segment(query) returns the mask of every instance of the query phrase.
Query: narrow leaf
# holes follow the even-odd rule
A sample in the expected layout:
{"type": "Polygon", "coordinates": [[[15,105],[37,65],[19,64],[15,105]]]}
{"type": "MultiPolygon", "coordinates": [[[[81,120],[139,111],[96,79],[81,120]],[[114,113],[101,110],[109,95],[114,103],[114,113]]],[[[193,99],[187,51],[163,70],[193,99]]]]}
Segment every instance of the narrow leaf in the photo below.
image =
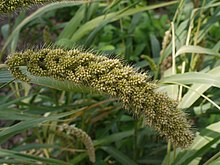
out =
{"type": "Polygon", "coordinates": [[[135,162],[126,155],[118,150],[112,147],[108,146],[104,146],[100,148],[109,154],[114,158],[118,161],[116,162],[120,162],[120,164],[125,165],[137,165],[135,162]]]}
{"type": "MultiPolygon", "coordinates": [[[[183,97],[179,105],[180,108],[187,108],[191,106],[194,102],[200,98],[200,95],[198,93],[202,94],[206,91],[211,87],[211,84],[207,84],[206,82],[206,84],[194,83],[189,90],[183,97]]],[[[213,69],[208,72],[206,73],[208,73],[217,79],[219,79],[220,67],[217,67],[213,69]]]]}
{"type": "MultiPolygon", "coordinates": [[[[217,78],[212,75],[208,73],[192,72],[187,72],[189,73],[180,74],[176,74],[171,76],[165,77],[159,82],[166,83],[172,82],[174,83],[176,82],[184,84],[191,84],[195,83],[208,84],[212,86],[214,86],[220,88],[220,82],[219,78],[217,78]]],[[[219,76],[220,78],[220,75],[219,76]]]]}
{"type": "Polygon", "coordinates": [[[180,54],[189,53],[193,53],[204,54],[211,55],[215,56],[220,57],[220,53],[216,52],[211,49],[205,48],[198,46],[194,46],[191,45],[187,46],[183,46],[176,52],[176,56],[179,56],[180,54]]]}
{"type": "Polygon", "coordinates": [[[60,8],[73,6],[78,5],[85,3],[89,3],[86,1],[68,1],[70,2],[62,1],[64,2],[59,2],[53,3],[46,5],[43,7],[39,9],[27,17],[13,30],[11,34],[6,41],[3,47],[2,52],[6,49],[11,42],[13,42],[11,49],[13,52],[16,48],[17,44],[16,45],[18,38],[19,34],[22,28],[30,22],[39,17],[52,10],[54,10],[60,8]]]}
{"type": "Polygon", "coordinates": [[[187,165],[191,163],[194,160],[198,158],[205,153],[210,150],[211,150],[213,145],[216,144],[217,146],[217,143],[220,139],[220,122],[216,122],[216,123],[210,125],[204,129],[199,133],[197,133],[197,135],[191,147],[184,151],[179,153],[176,158],[176,160],[171,164],[176,165],[187,165]]]}

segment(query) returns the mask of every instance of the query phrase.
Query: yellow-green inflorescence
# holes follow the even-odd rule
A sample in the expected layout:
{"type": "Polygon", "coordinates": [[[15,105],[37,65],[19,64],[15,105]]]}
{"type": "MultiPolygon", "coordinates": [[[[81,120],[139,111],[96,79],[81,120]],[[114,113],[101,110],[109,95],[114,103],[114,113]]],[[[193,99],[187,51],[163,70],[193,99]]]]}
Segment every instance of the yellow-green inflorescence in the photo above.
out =
{"type": "Polygon", "coordinates": [[[83,143],[85,146],[86,147],[89,158],[90,161],[94,163],[95,161],[95,149],[93,145],[92,139],[82,130],[78,128],[70,126],[66,124],[62,124],[64,125],[59,126],[59,131],[63,132],[67,132],[66,133],[76,137],[80,139],[83,143]]]}
{"type": "Polygon", "coordinates": [[[0,13],[9,13],[14,11],[19,8],[23,8],[31,5],[44,3],[47,2],[60,1],[62,0],[0,0],[0,13]]]}
{"type": "Polygon", "coordinates": [[[112,59],[92,53],[75,49],[71,50],[55,49],[43,49],[38,51],[28,50],[21,53],[15,53],[9,56],[6,63],[14,76],[23,81],[27,81],[31,80],[27,76],[23,74],[19,68],[19,66],[26,66],[28,71],[33,75],[40,76],[52,77],[57,80],[67,80],[80,85],[91,87],[98,91],[106,93],[118,98],[122,101],[125,108],[130,110],[137,117],[143,116],[146,124],[152,127],[156,130],[163,136],[170,140],[175,146],[184,148],[189,146],[192,142],[194,136],[190,129],[190,124],[188,123],[184,113],[177,108],[177,102],[169,98],[166,94],[154,92],[157,87],[156,83],[151,81],[149,76],[144,73],[140,73],[135,69],[122,63],[119,59],[112,59]]]}

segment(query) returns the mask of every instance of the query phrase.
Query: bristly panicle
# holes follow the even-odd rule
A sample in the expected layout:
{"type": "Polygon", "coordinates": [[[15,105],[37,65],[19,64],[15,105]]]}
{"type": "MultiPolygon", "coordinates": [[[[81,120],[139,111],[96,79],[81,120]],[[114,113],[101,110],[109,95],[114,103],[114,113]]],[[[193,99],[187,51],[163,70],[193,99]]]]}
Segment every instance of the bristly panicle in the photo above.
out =
{"type": "Polygon", "coordinates": [[[83,143],[85,146],[86,147],[89,158],[90,161],[94,163],[95,163],[96,158],[95,157],[95,148],[94,148],[92,140],[89,135],[88,135],[82,130],[78,128],[70,126],[66,124],[62,124],[64,125],[59,126],[59,131],[64,132],[71,135],[76,137],[80,139],[83,143]]]}
{"type": "Polygon", "coordinates": [[[1,0],[0,5],[0,13],[9,13],[16,10],[16,9],[26,7],[33,4],[37,4],[47,2],[50,0],[1,0]]]}
{"type": "Polygon", "coordinates": [[[22,53],[16,53],[9,56],[6,63],[14,76],[23,81],[30,81],[30,78],[23,74],[19,68],[19,66],[26,66],[30,74],[37,76],[45,76],[52,77],[57,80],[67,80],[80,85],[91,87],[98,91],[105,93],[118,98],[122,101],[125,108],[138,117],[143,116],[146,124],[152,127],[156,130],[163,136],[170,140],[175,146],[184,148],[188,146],[192,143],[194,136],[190,129],[190,125],[188,123],[184,113],[177,108],[177,102],[173,100],[163,93],[154,92],[157,87],[155,82],[150,80],[150,77],[146,74],[137,72],[137,70],[129,66],[125,65],[118,59],[110,59],[104,56],[97,56],[96,54],[76,49],[69,50],[57,49],[41,49],[43,50],[36,51],[28,50],[22,53]]]}
{"type": "MultiPolygon", "coordinates": [[[[49,3],[54,2],[59,2],[63,0],[1,0],[0,3],[0,14],[10,13],[17,10],[17,9],[29,7],[29,6],[37,4],[49,3]]],[[[75,0],[71,0],[73,1],[75,0]]]]}

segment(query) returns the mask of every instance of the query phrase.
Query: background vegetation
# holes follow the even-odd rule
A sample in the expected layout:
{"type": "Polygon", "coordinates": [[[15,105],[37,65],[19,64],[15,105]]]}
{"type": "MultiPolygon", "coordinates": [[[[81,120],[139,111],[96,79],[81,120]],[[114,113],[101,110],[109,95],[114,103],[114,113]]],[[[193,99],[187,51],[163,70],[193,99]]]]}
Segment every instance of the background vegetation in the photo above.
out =
{"type": "Polygon", "coordinates": [[[87,132],[92,139],[96,150],[96,165],[119,164],[125,165],[146,164],[179,164],[184,165],[193,164],[205,164],[216,165],[220,163],[220,109],[219,105],[220,83],[220,52],[220,2],[216,0],[149,1],[139,0],[135,1],[123,0],[114,0],[112,1],[93,1],[89,3],[85,1],[71,1],[34,6],[29,9],[18,10],[15,14],[0,16],[0,26],[1,30],[0,37],[1,54],[0,79],[1,86],[0,91],[0,163],[13,164],[58,164],[62,165],[77,164],[91,164],[80,140],[75,138],[68,134],[60,134],[56,128],[62,123],[73,125],[87,132]],[[53,45],[69,48],[78,47],[97,50],[114,57],[123,59],[127,63],[151,75],[153,79],[157,80],[160,87],[158,91],[167,92],[170,97],[179,100],[179,107],[188,114],[197,136],[192,146],[184,150],[172,147],[170,143],[165,141],[152,129],[143,125],[142,119],[136,119],[122,108],[121,104],[115,99],[75,86],[57,82],[51,79],[33,77],[32,84],[28,84],[14,80],[12,76],[3,63],[8,54],[28,48],[37,49],[53,45]]]}

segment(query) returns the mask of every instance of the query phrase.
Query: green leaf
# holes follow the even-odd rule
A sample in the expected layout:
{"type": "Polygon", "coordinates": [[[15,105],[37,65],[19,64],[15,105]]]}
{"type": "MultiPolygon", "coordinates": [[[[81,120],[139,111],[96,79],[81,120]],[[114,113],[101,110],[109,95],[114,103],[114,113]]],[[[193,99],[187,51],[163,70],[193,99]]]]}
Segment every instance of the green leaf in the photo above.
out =
{"type": "Polygon", "coordinates": [[[164,83],[176,83],[174,82],[185,84],[191,84],[195,83],[208,84],[211,86],[214,86],[220,88],[220,79],[219,81],[220,74],[218,78],[214,76],[213,75],[208,73],[192,72],[187,72],[189,73],[177,74],[170,76],[165,77],[159,82],[164,83]]]}
{"type": "Polygon", "coordinates": [[[203,40],[206,35],[207,37],[207,33],[211,31],[209,30],[214,26],[220,21],[220,12],[219,8],[220,4],[219,2],[217,3],[211,4],[204,7],[205,8],[213,7],[217,6],[215,10],[212,12],[214,12],[211,17],[207,20],[207,22],[203,24],[199,33],[198,42],[198,43],[202,41],[202,38],[203,40]]]}
{"type": "Polygon", "coordinates": [[[135,14],[139,12],[141,12],[158,8],[168,6],[174,4],[175,4],[179,1],[173,1],[169,2],[153,5],[148,6],[144,7],[140,7],[129,9],[124,10],[116,12],[109,13],[95,18],[87,22],[78,29],[73,35],[71,39],[72,41],[76,42],[92,31],[92,30],[96,28],[100,28],[100,26],[104,26],[108,23],[115,21],[127,16],[135,14]]]}
{"type": "Polygon", "coordinates": [[[45,144],[31,143],[32,144],[27,144],[14,147],[13,150],[15,151],[19,151],[17,152],[22,151],[27,151],[32,149],[36,149],[37,150],[51,148],[55,149],[56,148],[58,149],[61,148],[57,145],[52,144],[54,145],[51,144],[45,144]]]}
{"type": "Polygon", "coordinates": [[[136,163],[131,159],[123,153],[116,149],[116,148],[109,146],[104,146],[100,148],[109,154],[114,158],[118,161],[116,162],[120,162],[120,164],[125,165],[137,165],[137,163],[136,163]]]}
{"type": "Polygon", "coordinates": [[[41,16],[50,11],[61,8],[66,7],[68,7],[82,4],[87,3],[89,2],[85,1],[67,1],[69,2],[63,1],[65,2],[57,2],[46,5],[43,7],[39,9],[33,13],[29,16],[24,19],[12,32],[11,34],[6,41],[2,49],[2,52],[4,52],[10,43],[14,43],[12,44],[11,45],[11,51],[14,52],[17,46],[18,38],[20,32],[22,28],[30,22],[41,16]]]}
{"type": "MultiPolygon", "coordinates": [[[[113,134],[97,140],[94,140],[93,145],[94,143],[95,148],[97,149],[102,146],[108,144],[119,141],[124,138],[131,136],[134,134],[134,130],[128,130],[130,131],[126,131],[113,134]]],[[[79,155],[74,158],[71,162],[71,163],[76,164],[81,161],[88,156],[87,155],[86,153],[85,153],[83,153],[79,155]]]]}
{"type": "Polygon", "coordinates": [[[6,140],[15,135],[27,129],[31,128],[36,127],[40,124],[41,124],[45,122],[57,120],[64,117],[72,114],[78,111],[71,111],[69,112],[61,113],[57,115],[53,115],[49,117],[40,117],[36,119],[28,120],[20,122],[10,127],[6,128],[3,129],[0,133],[0,143],[2,143],[6,140]]]}
{"type": "MultiPolygon", "coordinates": [[[[206,84],[208,83],[204,84],[196,83],[194,84],[193,84],[189,90],[183,97],[179,105],[180,108],[189,108],[194,102],[199,99],[201,95],[197,94],[199,93],[202,94],[206,91],[211,87],[211,84],[206,84]]],[[[220,67],[217,67],[213,69],[208,72],[207,73],[211,75],[213,75],[211,76],[216,78],[214,79],[219,79],[220,75],[219,76],[220,71],[220,67]]]]}
{"type": "MultiPolygon", "coordinates": [[[[26,67],[22,67],[23,72],[27,74],[31,79],[31,83],[48,87],[60,90],[76,92],[85,93],[95,92],[94,90],[88,87],[78,85],[66,80],[64,81],[55,80],[55,79],[48,77],[40,77],[31,75],[26,71],[26,67]]],[[[14,78],[10,72],[10,71],[5,69],[1,69],[0,72],[0,83],[6,83],[10,82],[15,79],[14,78]]]]}
{"type": "Polygon", "coordinates": [[[3,149],[0,149],[0,153],[1,157],[5,157],[1,159],[4,159],[5,163],[7,162],[8,158],[11,158],[15,160],[13,161],[19,160],[24,163],[34,164],[40,161],[41,162],[45,164],[56,165],[72,165],[69,163],[67,163],[63,161],[55,159],[49,158],[47,158],[39,157],[27,154],[21,153],[15,151],[3,149]]]}
{"type": "MultiPolygon", "coordinates": [[[[170,98],[174,99],[176,100],[178,96],[178,89],[179,91],[178,85],[164,85],[166,86],[162,86],[158,89],[156,90],[159,92],[166,92],[170,98]]],[[[167,77],[171,77],[176,75],[173,75],[173,73],[172,68],[167,69],[164,73],[164,75],[165,79],[167,77]]],[[[163,84],[163,79],[159,82],[162,82],[163,84]]]]}
{"type": "Polygon", "coordinates": [[[84,5],[80,7],[73,17],[68,23],[60,34],[57,40],[64,38],[70,38],[79,26],[80,26],[81,22],[85,16],[85,12],[86,6],[84,5]]]}
{"type": "Polygon", "coordinates": [[[108,136],[101,139],[96,140],[94,141],[94,145],[97,146],[101,145],[110,144],[110,143],[118,141],[126,137],[132,136],[134,134],[134,130],[128,130],[130,131],[126,131],[113,134],[108,136]]]}
{"type": "Polygon", "coordinates": [[[40,116],[34,115],[33,115],[26,113],[16,110],[12,109],[4,109],[0,110],[0,119],[3,120],[32,120],[37,118],[40,116]]]}
{"type": "Polygon", "coordinates": [[[7,100],[6,98],[5,102],[1,103],[0,106],[0,110],[4,110],[10,108],[10,106],[11,106],[20,102],[23,100],[24,100],[34,95],[28,95],[30,96],[25,96],[17,98],[12,100],[7,100]]]}
{"type": "Polygon", "coordinates": [[[74,157],[74,159],[70,161],[72,164],[77,164],[78,163],[87,157],[87,153],[82,153],[74,157]]]}
{"type": "Polygon", "coordinates": [[[150,34],[150,40],[151,44],[152,52],[153,57],[156,58],[160,56],[160,50],[161,50],[159,41],[158,40],[154,34],[150,34]]]}
{"type": "Polygon", "coordinates": [[[48,77],[42,77],[34,76],[30,76],[31,78],[31,83],[43,86],[45,86],[56,89],[60,90],[76,92],[82,93],[86,93],[95,92],[94,90],[88,87],[78,85],[73,83],[73,82],[65,80],[63,81],[56,80],[52,78],[48,77]]]}
{"type": "Polygon", "coordinates": [[[220,163],[220,158],[219,158],[215,160],[210,163],[209,165],[219,165],[220,163]]]}
{"type": "Polygon", "coordinates": [[[176,158],[175,161],[172,162],[173,165],[187,165],[192,164],[192,161],[198,159],[209,150],[213,150],[212,149],[213,144],[214,146],[218,144],[217,142],[220,140],[220,122],[216,122],[216,123],[210,125],[204,129],[199,133],[197,133],[197,135],[191,147],[186,150],[179,153],[176,158]]]}
{"type": "Polygon", "coordinates": [[[189,45],[191,46],[182,46],[176,53],[176,57],[180,55],[180,54],[189,53],[193,53],[204,54],[211,55],[215,56],[220,57],[220,53],[216,52],[211,49],[205,48],[199,46],[195,46],[189,45]]]}
{"type": "Polygon", "coordinates": [[[0,70],[0,83],[6,83],[10,82],[14,80],[14,78],[9,71],[5,68],[1,69],[0,70]]]}

